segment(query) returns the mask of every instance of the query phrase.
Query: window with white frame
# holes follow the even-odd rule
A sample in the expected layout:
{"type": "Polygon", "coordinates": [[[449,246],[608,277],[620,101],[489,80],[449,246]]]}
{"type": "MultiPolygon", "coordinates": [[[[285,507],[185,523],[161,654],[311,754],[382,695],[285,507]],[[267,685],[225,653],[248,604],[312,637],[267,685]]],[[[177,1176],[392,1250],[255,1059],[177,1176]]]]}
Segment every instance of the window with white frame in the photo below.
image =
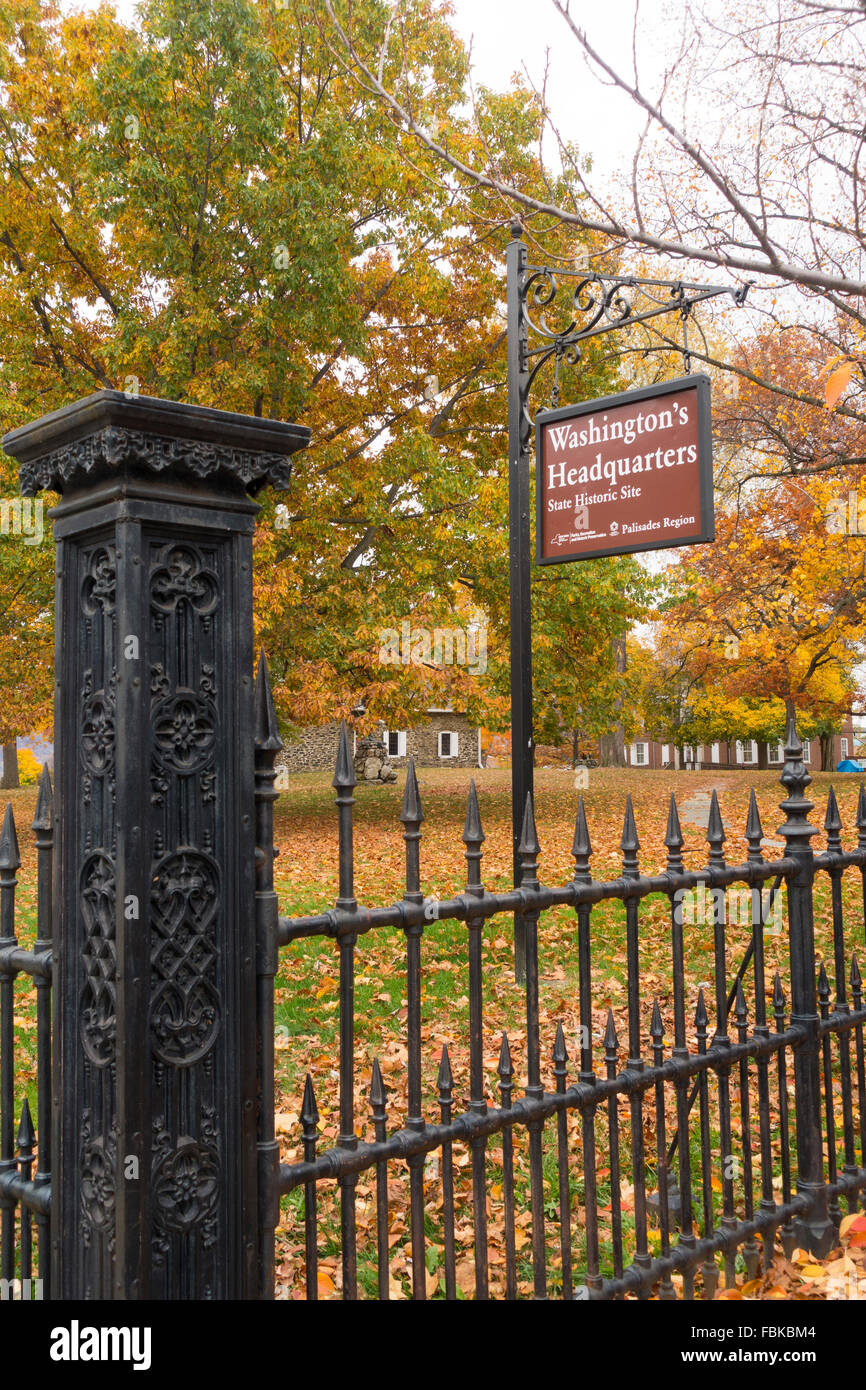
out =
{"type": "Polygon", "coordinates": [[[440,758],[455,758],[458,754],[458,747],[459,741],[457,733],[452,731],[440,731],[438,735],[438,750],[440,758]]]}
{"type": "Polygon", "coordinates": [[[386,745],[389,757],[406,757],[406,731],[401,731],[389,730],[386,735],[386,745]]]}
{"type": "Polygon", "coordinates": [[[784,762],[784,754],[782,742],[777,740],[768,744],[768,762],[772,764],[778,764],[784,762]]]}
{"type": "Polygon", "coordinates": [[[648,744],[645,742],[637,742],[632,745],[632,764],[638,766],[647,765],[649,760],[648,755],[648,744]]]}
{"type": "Polygon", "coordinates": [[[849,744],[847,737],[842,737],[840,741],[841,754],[841,758],[844,759],[848,758],[849,754],[848,752],[849,744]]]}
{"type": "Polygon", "coordinates": [[[718,742],[716,742],[711,745],[711,762],[714,764],[718,764],[720,760],[720,746],[718,742]]]}
{"type": "Polygon", "coordinates": [[[756,760],[755,744],[753,740],[738,741],[738,749],[741,753],[741,761],[745,764],[753,764],[756,760]]]}
{"type": "Polygon", "coordinates": [[[804,739],[802,742],[802,758],[803,762],[810,762],[810,740],[804,739]]]}
{"type": "Polygon", "coordinates": [[[686,763],[690,763],[694,761],[694,748],[690,745],[687,744],[683,746],[683,758],[686,763]]]}
{"type": "Polygon", "coordinates": [[[663,764],[671,760],[671,746],[667,743],[662,745],[661,755],[663,764]]]}

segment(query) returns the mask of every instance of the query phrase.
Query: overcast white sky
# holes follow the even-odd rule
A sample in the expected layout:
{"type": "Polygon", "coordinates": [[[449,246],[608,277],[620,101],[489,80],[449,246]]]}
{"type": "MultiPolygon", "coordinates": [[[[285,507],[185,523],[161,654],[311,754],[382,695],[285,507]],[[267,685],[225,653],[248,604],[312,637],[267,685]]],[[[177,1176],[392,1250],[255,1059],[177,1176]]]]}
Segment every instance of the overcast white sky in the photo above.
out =
{"type": "MultiPolygon", "coordinates": [[[[526,71],[535,84],[541,85],[549,49],[548,105],[565,133],[607,173],[630,158],[641,123],[639,112],[628,98],[603,86],[588,70],[572,34],[549,0],[456,0],[453,24],[471,50],[476,79],[491,87],[506,88],[513,73],[526,71]]],[[[598,52],[628,70],[634,13],[633,0],[572,0],[572,14],[598,52]]],[[[662,0],[643,0],[641,6],[642,30],[652,29],[651,20],[662,15],[662,0]]],[[[658,68],[651,51],[642,56],[648,76],[658,68]]]]}

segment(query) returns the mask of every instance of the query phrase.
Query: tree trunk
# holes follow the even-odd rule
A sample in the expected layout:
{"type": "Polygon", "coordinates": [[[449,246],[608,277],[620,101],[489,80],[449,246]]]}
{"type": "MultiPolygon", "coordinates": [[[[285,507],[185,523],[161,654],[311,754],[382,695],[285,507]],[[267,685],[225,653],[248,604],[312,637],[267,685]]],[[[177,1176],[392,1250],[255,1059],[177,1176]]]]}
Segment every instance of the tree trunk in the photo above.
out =
{"type": "Polygon", "coordinates": [[[832,770],[832,735],[822,735],[820,737],[821,763],[821,770],[824,771],[832,770]]]}
{"type": "Polygon", "coordinates": [[[757,742],[758,765],[758,770],[768,770],[768,747],[766,743],[761,742],[757,742]]]}
{"type": "MultiPolygon", "coordinates": [[[[602,766],[610,766],[623,767],[627,765],[624,730],[621,722],[618,722],[611,733],[600,738],[600,762],[602,766]]],[[[624,674],[626,670],[626,649],[625,636],[613,642],[617,673],[624,674]]],[[[622,707],[622,699],[618,699],[614,707],[614,712],[620,715],[622,707]]]]}
{"type": "Polygon", "coordinates": [[[577,767],[579,755],[579,735],[578,730],[575,726],[572,731],[573,738],[572,743],[572,765],[573,769],[577,767]]]}
{"type": "Polygon", "coordinates": [[[1,786],[3,790],[18,788],[20,784],[19,775],[17,742],[13,741],[2,745],[3,761],[1,786]]]}

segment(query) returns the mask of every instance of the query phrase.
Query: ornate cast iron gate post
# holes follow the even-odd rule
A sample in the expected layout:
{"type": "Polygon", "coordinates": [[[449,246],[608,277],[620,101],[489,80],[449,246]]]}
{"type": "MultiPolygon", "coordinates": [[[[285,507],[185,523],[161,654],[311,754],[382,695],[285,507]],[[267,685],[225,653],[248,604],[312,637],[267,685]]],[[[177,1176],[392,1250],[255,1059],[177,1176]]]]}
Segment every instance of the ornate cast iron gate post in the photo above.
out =
{"type": "Polygon", "coordinates": [[[18,461],[25,495],[52,488],[63,495],[52,514],[57,547],[55,732],[58,847],[55,864],[54,1087],[52,1214],[52,1289],[61,1298],[245,1298],[257,1295],[256,945],[253,751],[252,542],[257,506],[248,495],[266,483],[286,485],[291,454],[306,444],[310,432],[298,426],[109,391],[91,396],[8,435],[3,446],[18,461]]]}

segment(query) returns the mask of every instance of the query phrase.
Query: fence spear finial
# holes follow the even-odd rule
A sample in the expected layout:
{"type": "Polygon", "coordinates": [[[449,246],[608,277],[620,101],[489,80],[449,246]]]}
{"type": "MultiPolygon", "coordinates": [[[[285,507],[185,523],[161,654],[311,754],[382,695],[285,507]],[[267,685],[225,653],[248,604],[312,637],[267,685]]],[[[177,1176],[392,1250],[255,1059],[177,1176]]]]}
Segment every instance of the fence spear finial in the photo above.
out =
{"type": "Polygon", "coordinates": [[[514,1071],[507,1034],[503,1031],[497,1069],[499,1077],[504,1080],[508,1080],[514,1075],[514,1071]]]}
{"type": "Polygon", "coordinates": [[[623,878],[635,878],[639,876],[639,868],[637,855],[640,848],[630,792],[627,796],[622,836],[620,846],[623,857],[623,878]]]}
{"type": "Polygon", "coordinates": [[[667,872],[676,873],[681,872],[684,866],[682,852],[685,843],[682,834],[674,792],[670,796],[668,819],[664,842],[668,850],[667,863],[667,872]]]}
{"type": "Polygon", "coordinates": [[[827,834],[827,848],[829,853],[842,853],[841,837],[842,823],[834,790],[831,783],[828,793],[827,807],[824,824],[824,828],[827,834]]]}
{"type": "Polygon", "coordinates": [[[0,870],[15,871],[20,867],[20,856],[12,804],[7,804],[0,835],[0,870]]]}
{"type": "Polygon", "coordinates": [[[470,783],[464,829],[462,837],[464,844],[481,846],[485,839],[480,814],[476,785],[473,777],[470,783]]]}
{"type": "Polygon", "coordinates": [[[521,882],[530,884],[537,883],[537,859],[540,852],[540,846],[538,841],[534,814],[532,792],[527,792],[521,837],[518,848],[521,871],[521,882]]]}
{"type": "Polygon", "coordinates": [[[724,857],[723,845],[726,838],[723,825],[716,789],[713,787],[711,797],[706,838],[710,848],[709,857],[709,864],[723,867],[725,862],[724,857]]]}
{"type": "Polygon", "coordinates": [[[575,861],[575,878],[585,880],[589,878],[590,874],[589,860],[593,853],[588,828],[582,792],[579,796],[574,835],[571,853],[575,861]]]}
{"type": "Polygon", "coordinates": [[[278,727],[265,652],[262,646],[260,653],[255,683],[255,746],[257,750],[279,752],[283,746],[278,727]]]}
{"type": "Polygon", "coordinates": [[[25,1156],[32,1151],[36,1139],[28,1099],[24,1097],[17,1136],[17,1143],[19,1151],[25,1156]]]}
{"type": "Polygon", "coordinates": [[[443,1044],[437,1079],[437,1086],[440,1096],[445,1095],[450,1097],[450,1093],[453,1087],[453,1079],[447,1045],[443,1044]]]}
{"type": "Polygon", "coordinates": [[[53,829],[53,817],[54,807],[53,790],[49,768],[47,763],[43,766],[39,781],[37,802],[31,829],[35,831],[47,831],[53,829]]]}
{"type": "Polygon", "coordinates": [[[763,831],[755,792],[753,787],[750,791],[749,807],[745,835],[748,844],[747,859],[750,863],[764,862],[761,847],[763,836],[763,831]]]}
{"type": "Polygon", "coordinates": [[[404,793],[399,819],[405,824],[417,827],[423,822],[424,817],[415,767],[414,755],[409,756],[404,793]]]}

